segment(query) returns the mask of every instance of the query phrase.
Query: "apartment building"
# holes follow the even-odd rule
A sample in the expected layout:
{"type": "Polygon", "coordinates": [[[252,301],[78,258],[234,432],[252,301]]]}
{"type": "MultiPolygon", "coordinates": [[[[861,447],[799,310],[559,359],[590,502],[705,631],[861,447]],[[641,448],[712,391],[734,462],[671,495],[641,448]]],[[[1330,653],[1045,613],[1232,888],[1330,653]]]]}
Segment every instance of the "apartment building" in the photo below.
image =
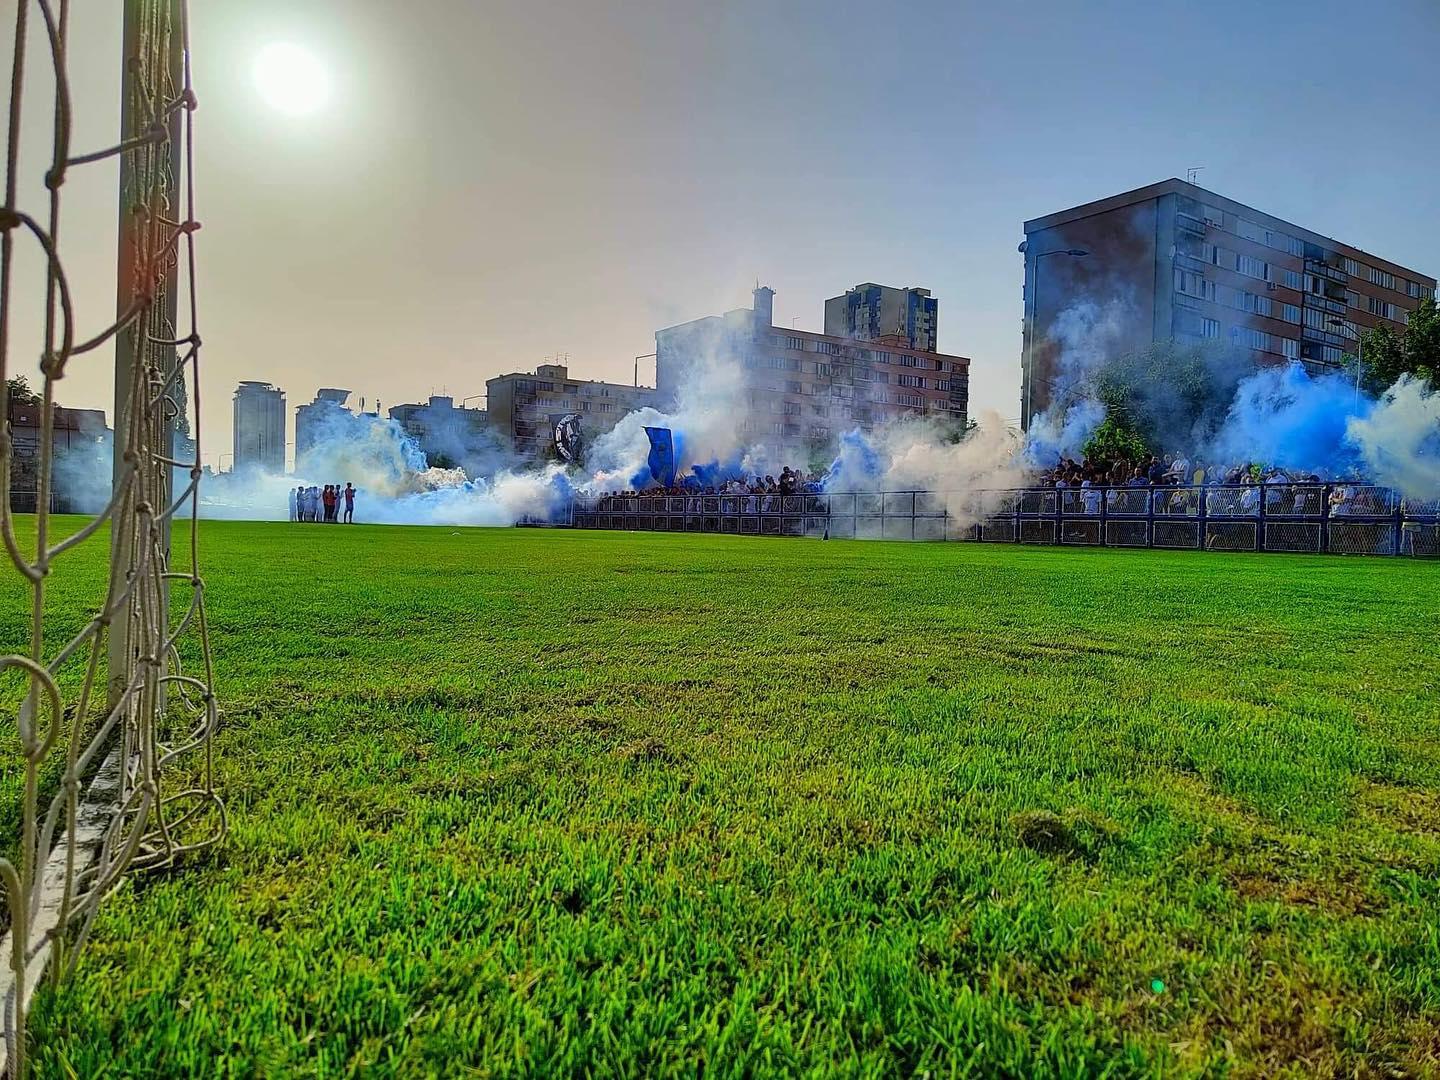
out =
{"type": "Polygon", "coordinates": [[[283,390],[261,381],[243,381],[238,386],[233,397],[233,468],[238,471],[256,467],[277,474],[285,472],[286,444],[286,426],[285,395],[283,390]]]}
{"type": "Polygon", "coordinates": [[[904,289],[864,282],[840,296],[826,299],[824,309],[824,333],[828,336],[898,345],[920,351],[935,352],[937,348],[938,302],[927,289],[910,287],[904,289]]]}
{"type": "Polygon", "coordinates": [[[612,429],[625,414],[655,402],[656,388],[574,378],[566,364],[541,364],[532,372],[503,374],[487,381],[487,411],[494,433],[518,454],[537,460],[552,456],[554,449],[554,424],[559,417],[572,413],[581,416],[581,430],[587,443],[612,429]]]}
{"type": "Polygon", "coordinates": [[[487,410],[456,407],[452,397],[431,395],[426,403],[404,404],[391,407],[388,411],[389,418],[399,424],[425,455],[429,465],[450,468],[467,465],[477,449],[490,447],[489,420],[487,410]]]}
{"type": "Polygon", "coordinates": [[[1360,332],[1383,325],[1402,332],[1409,313],[1436,289],[1436,279],[1179,179],[1173,179],[1024,222],[1025,272],[1021,418],[1024,427],[1066,389],[1059,362],[1066,318],[1077,304],[1092,303],[1104,311],[1113,348],[1142,348],[1156,341],[1214,342],[1248,350],[1257,364],[1299,361],[1314,373],[1342,368],[1356,352],[1360,332]]]}
{"type": "Polygon", "coordinates": [[[757,287],[752,307],[672,326],[656,332],[657,385],[662,402],[672,402],[697,365],[713,364],[716,357],[732,358],[740,366],[748,412],[742,429],[757,440],[793,454],[796,462],[808,461],[810,454],[830,445],[836,436],[854,428],[870,429],[883,422],[908,417],[931,417],[964,426],[968,417],[969,359],[899,344],[858,341],[843,334],[820,333],[773,326],[773,289],[757,287]]]}

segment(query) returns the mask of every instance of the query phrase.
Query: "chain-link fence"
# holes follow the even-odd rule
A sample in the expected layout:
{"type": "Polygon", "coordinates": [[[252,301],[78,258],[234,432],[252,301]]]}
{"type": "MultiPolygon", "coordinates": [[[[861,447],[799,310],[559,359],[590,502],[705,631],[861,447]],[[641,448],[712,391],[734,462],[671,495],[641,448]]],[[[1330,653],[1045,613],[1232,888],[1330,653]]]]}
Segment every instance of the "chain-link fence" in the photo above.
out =
{"type": "MultiPolygon", "coordinates": [[[[9,416],[7,377],[38,358],[39,436],[31,517],[0,504],[0,539],[30,598],[29,645],[0,659],[0,693],[14,705],[18,782],[0,787],[19,832],[5,838],[0,880],[5,900],[2,1071],[25,1072],[27,1011],[39,979],[71,971],[103,898],[127,870],[162,866],[222,838],[226,819],[215,789],[213,750],[217,714],[197,544],[200,340],[197,323],[192,88],[184,0],[126,0],[117,81],[123,87],[121,140],[107,148],[79,153],[70,143],[75,109],[66,60],[72,12],[64,0],[17,0],[3,207],[0,211],[0,415],[9,416]],[[101,512],[85,520],[56,520],[53,482],[57,383],[79,372],[96,381],[95,362],[111,348],[115,354],[115,450],[111,497],[101,512]],[[95,243],[83,234],[62,237],[67,172],[107,160],[118,160],[121,182],[115,317],[75,309],[63,252],[95,243]],[[65,572],[72,552],[108,541],[110,558],[103,596],[83,621],[52,604],[46,583],[65,572]],[[23,354],[13,339],[19,245],[33,244],[43,263],[42,339],[35,354],[23,354]],[[50,154],[38,176],[20,176],[21,127],[32,124],[51,134],[50,154]],[[26,60],[52,84],[53,93],[26,97],[26,60]],[[172,522],[190,519],[173,537],[184,545],[172,560],[172,522]],[[32,210],[20,197],[30,190],[41,192],[32,210]],[[81,332],[87,315],[96,332],[81,332]]],[[[0,491],[10,491],[14,445],[8,428],[0,433],[0,491]]]]}
{"type": "Polygon", "coordinates": [[[968,540],[985,542],[1243,551],[1393,555],[1435,555],[1440,538],[1440,500],[1410,500],[1386,488],[1359,484],[1257,484],[1201,487],[1027,489],[950,494],[924,491],[787,495],[621,495],[574,499],[567,522],[580,528],[902,540],[968,540]]]}

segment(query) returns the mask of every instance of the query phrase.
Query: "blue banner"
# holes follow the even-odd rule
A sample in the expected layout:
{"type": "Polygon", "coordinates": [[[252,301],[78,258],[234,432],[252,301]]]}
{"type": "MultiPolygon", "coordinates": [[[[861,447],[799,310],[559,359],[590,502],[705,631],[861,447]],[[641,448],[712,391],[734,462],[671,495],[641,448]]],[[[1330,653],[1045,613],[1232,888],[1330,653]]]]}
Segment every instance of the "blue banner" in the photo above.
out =
{"type": "Polygon", "coordinates": [[[644,429],[650,441],[650,448],[648,462],[651,478],[668,488],[674,485],[675,461],[672,432],[670,428],[648,427],[644,429]]]}

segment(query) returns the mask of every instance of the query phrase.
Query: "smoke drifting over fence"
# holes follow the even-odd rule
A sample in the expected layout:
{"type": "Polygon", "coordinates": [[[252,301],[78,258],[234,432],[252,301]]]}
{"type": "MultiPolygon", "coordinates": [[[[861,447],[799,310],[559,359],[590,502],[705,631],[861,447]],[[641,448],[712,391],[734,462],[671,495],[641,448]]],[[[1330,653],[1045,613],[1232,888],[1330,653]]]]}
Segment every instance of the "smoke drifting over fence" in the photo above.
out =
{"type": "MultiPolygon", "coordinates": [[[[486,431],[444,448],[444,457],[465,467],[435,467],[398,422],[334,406],[316,418],[293,476],[245,469],[207,478],[201,487],[204,516],[283,520],[294,487],[355,484],[358,521],[392,523],[499,526],[562,515],[572,495],[652,488],[647,426],[671,429],[677,476],[681,482],[718,487],[731,479],[778,474],[785,464],[822,472],[824,492],[924,489],[950,493],[946,510],[961,524],[979,520],[991,511],[985,492],[1025,486],[1062,456],[1079,459],[1086,441],[1117,408],[1158,450],[1180,453],[1213,466],[1256,463],[1327,478],[1365,477],[1417,498],[1440,498],[1440,396],[1423,383],[1404,378],[1377,400],[1356,393],[1352,374],[1309,376],[1300,365],[1256,369],[1245,349],[1161,344],[1140,352],[1120,352],[1120,329],[1128,315],[1123,301],[1075,303],[1057,322],[1054,401],[1024,440],[993,414],[982,414],[968,433],[920,417],[894,421],[867,432],[852,428],[800,461],[762,434],[773,417],[755,404],[738,348],[721,326],[705,331],[675,383],[672,406],[640,408],[588,444],[582,466],[520,459],[486,431]]],[[[77,488],[102,501],[110,464],[91,458],[66,464],[71,472],[93,466],[94,477],[71,478],[77,488]]]]}

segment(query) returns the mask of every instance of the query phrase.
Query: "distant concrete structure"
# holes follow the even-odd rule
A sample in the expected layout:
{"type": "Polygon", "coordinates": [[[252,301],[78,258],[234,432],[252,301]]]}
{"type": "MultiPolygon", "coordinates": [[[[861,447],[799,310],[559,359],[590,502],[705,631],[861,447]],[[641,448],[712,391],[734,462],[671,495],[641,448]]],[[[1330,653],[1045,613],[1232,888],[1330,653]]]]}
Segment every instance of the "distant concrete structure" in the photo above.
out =
{"type": "Polygon", "coordinates": [[[904,289],[863,282],[839,296],[826,300],[824,310],[824,332],[826,336],[898,345],[927,352],[937,351],[938,302],[927,289],[910,287],[904,289]]]}
{"type": "Polygon", "coordinates": [[[233,403],[233,468],[237,471],[252,468],[260,468],[276,474],[285,472],[286,456],[286,428],[285,395],[281,389],[263,381],[242,381],[235,392],[233,403]]]}
{"type": "Polygon", "coordinates": [[[487,380],[487,410],[496,436],[518,454],[535,459],[543,459],[554,451],[554,418],[571,413],[580,415],[583,438],[588,442],[613,428],[625,414],[655,402],[656,388],[572,378],[567,365],[543,364],[532,373],[510,373],[487,380]]]}
{"type": "Polygon", "coordinates": [[[297,470],[302,458],[319,442],[326,418],[345,410],[345,404],[351,392],[347,389],[323,388],[318,390],[312,402],[297,406],[295,422],[295,457],[297,470]]]}
{"type": "Polygon", "coordinates": [[[495,445],[487,410],[456,407],[452,397],[431,395],[425,404],[406,404],[393,406],[388,410],[389,418],[399,424],[425,455],[430,466],[443,468],[466,467],[467,460],[483,449],[495,445]]]}

